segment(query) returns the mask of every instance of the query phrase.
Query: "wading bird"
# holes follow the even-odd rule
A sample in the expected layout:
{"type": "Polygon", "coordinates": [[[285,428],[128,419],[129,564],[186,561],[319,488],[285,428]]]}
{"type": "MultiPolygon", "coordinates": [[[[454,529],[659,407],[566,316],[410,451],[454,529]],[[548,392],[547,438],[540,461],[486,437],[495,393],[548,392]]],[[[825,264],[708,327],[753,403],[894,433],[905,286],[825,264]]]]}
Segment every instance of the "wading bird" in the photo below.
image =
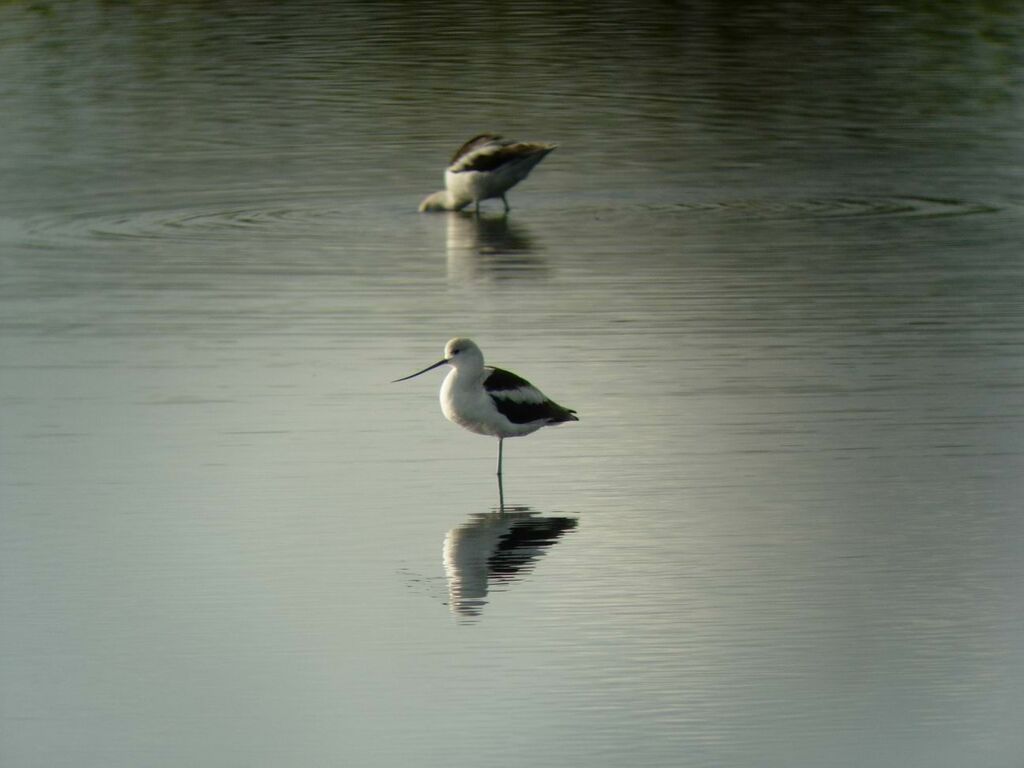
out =
{"type": "Polygon", "coordinates": [[[529,382],[513,373],[496,367],[485,366],[482,352],[472,340],[465,338],[454,338],[447,342],[443,359],[418,372],[396,380],[405,381],[445,364],[452,366],[453,370],[445,378],[440,391],[441,408],[446,418],[469,431],[499,438],[497,473],[500,482],[502,471],[502,451],[504,438],[528,435],[542,427],[577,420],[576,411],[561,406],[549,399],[529,382]]]}
{"type": "Polygon", "coordinates": [[[445,189],[431,194],[422,201],[419,208],[420,212],[457,211],[473,203],[478,214],[481,200],[501,198],[506,214],[510,209],[505,193],[525,178],[547,154],[557,147],[553,144],[509,141],[495,134],[481,134],[468,141],[457,150],[445,172],[445,189]]]}

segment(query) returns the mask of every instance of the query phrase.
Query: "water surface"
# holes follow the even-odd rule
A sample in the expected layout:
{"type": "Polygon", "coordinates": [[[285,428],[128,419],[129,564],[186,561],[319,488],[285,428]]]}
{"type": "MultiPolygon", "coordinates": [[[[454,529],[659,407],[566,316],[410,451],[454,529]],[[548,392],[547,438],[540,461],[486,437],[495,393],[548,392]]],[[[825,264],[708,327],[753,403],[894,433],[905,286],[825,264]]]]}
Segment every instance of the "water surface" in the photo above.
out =
{"type": "Polygon", "coordinates": [[[1024,283],[1021,138],[1024,19],[1014,8],[970,3],[942,10],[859,4],[649,4],[386,5],[10,2],[0,10],[0,173],[0,612],[0,756],[5,766],[357,765],[380,766],[1012,766],[1020,760],[1023,661],[1024,283]],[[495,444],[444,422],[436,401],[441,376],[387,383],[434,361],[453,335],[475,337],[490,361],[519,372],[582,418],[505,445],[505,514],[496,512],[495,444]],[[418,215],[417,201],[440,186],[443,164],[461,141],[484,129],[561,145],[510,197],[510,216],[418,215]]]}

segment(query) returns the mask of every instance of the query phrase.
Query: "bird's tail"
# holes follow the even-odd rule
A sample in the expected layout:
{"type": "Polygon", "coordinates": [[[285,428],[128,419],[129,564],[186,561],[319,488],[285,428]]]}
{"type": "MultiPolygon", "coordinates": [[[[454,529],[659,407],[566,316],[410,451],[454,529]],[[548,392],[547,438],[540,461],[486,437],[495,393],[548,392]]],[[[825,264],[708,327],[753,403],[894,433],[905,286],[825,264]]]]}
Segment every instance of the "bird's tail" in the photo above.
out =
{"type": "Polygon", "coordinates": [[[554,423],[559,423],[571,421],[580,421],[575,410],[561,407],[561,412],[558,419],[554,423]]]}

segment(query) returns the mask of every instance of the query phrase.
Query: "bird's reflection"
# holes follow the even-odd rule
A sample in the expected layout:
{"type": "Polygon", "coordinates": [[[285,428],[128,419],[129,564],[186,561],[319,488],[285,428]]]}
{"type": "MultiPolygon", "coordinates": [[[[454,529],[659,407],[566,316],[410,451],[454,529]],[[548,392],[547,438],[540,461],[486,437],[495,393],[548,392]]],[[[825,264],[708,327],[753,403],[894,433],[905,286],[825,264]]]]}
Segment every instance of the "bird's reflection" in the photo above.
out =
{"type": "Polygon", "coordinates": [[[446,215],[447,239],[447,268],[449,279],[470,281],[486,277],[498,279],[513,277],[534,277],[546,274],[548,265],[545,260],[533,253],[535,247],[532,239],[523,225],[510,220],[507,215],[478,215],[471,213],[459,212],[446,215]]]}
{"type": "Polygon", "coordinates": [[[537,560],[567,532],[574,529],[578,522],[575,518],[540,515],[524,506],[507,506],[503,511],[475,514],[465,523],[449,531],[444,541],[443,562],[448,582],[450,607],[457,616],[470,618],[480,616],[490,590],[520,580],[533,570],[537,560]]]}

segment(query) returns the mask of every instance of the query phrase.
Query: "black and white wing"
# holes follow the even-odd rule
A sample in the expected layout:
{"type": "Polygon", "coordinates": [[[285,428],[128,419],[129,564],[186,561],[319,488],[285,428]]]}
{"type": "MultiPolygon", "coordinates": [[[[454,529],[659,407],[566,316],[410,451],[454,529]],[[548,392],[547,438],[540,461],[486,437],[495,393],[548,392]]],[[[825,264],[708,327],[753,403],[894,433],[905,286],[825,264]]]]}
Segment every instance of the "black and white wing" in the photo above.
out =
{"type": "Polygon", "coordinates": [[[526,380],[511,372],[498,368],[492,368],[484,381],[484,386],[498,411],[512,423],[523,424],[540,421],[550,424],[578,420],[574,410],[565,408],[550,400],[539,390],[526,380]]]}
{"type": "Polygon", "coordinates": [[[466,142],[455,154],[448,168],[451,173],[472,172],[490,172],[507,167],[523,167],[526,172],[553,150],[555,145],[532,142],[516,142],[505,140],[495,134],[482,134],[466,142]]]}
{"type": "Polygon", "coordinates": [[[477,153],[484,148],[489,146],[500,147],[512,143],[504,140],[500,135],[485,133],[476,136],[467,141],[455,152],[449,164],[450,168],[454,166],[461,160],[466,157],[477,153]]]}

